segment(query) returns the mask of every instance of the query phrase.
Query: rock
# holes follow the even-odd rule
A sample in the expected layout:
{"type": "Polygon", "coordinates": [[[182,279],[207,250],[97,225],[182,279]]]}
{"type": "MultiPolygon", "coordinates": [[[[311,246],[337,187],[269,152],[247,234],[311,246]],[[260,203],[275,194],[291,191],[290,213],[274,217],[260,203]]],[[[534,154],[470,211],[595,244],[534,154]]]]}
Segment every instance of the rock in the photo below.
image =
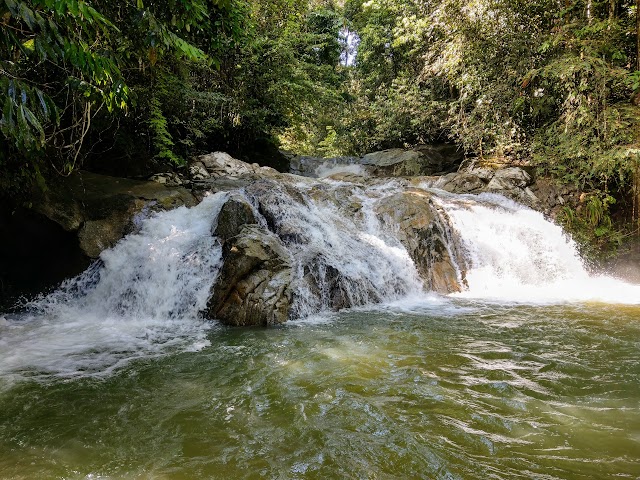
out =
{"type": "Polygon", "coordinates": [[[216,152],[197,157],[197,162],[203,165],[211,177],[220,177],[224,176],[229,177],[239,177],[256,174],[257,168],[246,163],[240,160],[235,159],[225,152],[216,152]]]}
{"type": "Polygon", "coordinates": [[[230,197],[223,206],[219,214],[217,223],[213,232],[213,234],[219,238],[223,245],[229,240],[239,234],[243,226],[258,223],[252,207],[242,196],[237,193],[232,193],[230,197]]]}
{"type": "Polygon", "coordinates": [[[424,280],[429,290],[444,294],[461,291],[464,280],[464,270],[461,278],[458,277],[458,267],[463,266],[462,256],[454,253],[452,258],[447,246],[452,235],[447,235],[448,225],[437,210],[429,195],[422,191],[411,190],[382,199],[376,210],[382,222],[397,230],[397,236],[408,252],[415,264],[419,274],[424,280]]]}
{"type": "Polygon", "coordinates": [[[484,183],[489,183],[496,173],[495,169],[483,167],[475,167],[467,170],[467,172],[481,179],[484,183]]]}
{"type": "Polygon", "coordinates": [[[92,220],[86,220],[78,232],[79,243],[81,248],[86,255],[92,258],[97,258],[102,251],[113,246],[123,237],[132,230],[132,220],[135,214],[141,211],[146,202],[138,199],[128,199],[122,198],[122,202],[119,206],[114,206],[113,210],[104,218],[92,220]]]}
{"type": "Polygon", "coordinates": [[[189,171],[190,177],[192,181],[201,181],[210,178],[210,176],[205,166],[202,162],[197,161],[192,163],[189,167],[189,171]]]}
{"type": "Polygon", "coordinates": [[[575,187],[565,184],[561,184],[548,178],[537,178],[530,188],[531,194],[535,196],[537,201],[533,206],[552,218],[556,218],[559,213],[565,206],[571,208],[577,208],[581,202],[582,193],[575,187]]]}
{"type": "Polygon", "coordinates": [[[346,171],[350,168],[354,169],[358,167],[365,173],[365,167],[359,165],[361,159],[357,157],[352,157],[344,156],[324,158],[320,157],[303,156],[295,155],[290,155],[290,173],[297,175],[316,178],[321,176],[324,177],[331,174],[333,169],[343,167],[346,171]]]}
{"type": "Polygon", "coordinates": [[[531,184],[531,176],[524,170],[518,167],[511,167],[497,170],[487,186],[487,190],[508,190],[516,188],[524,188],[531,184]]]}
{"type": "MultiPolygon", "coordinates": [[[[329,308],[334,311],[355,306],[351,301],[348,294],[348,290],[352,288],[353,280],[345,277],[338,268],[328,264],[319,256],[309,261],[304,267],[302,282],[311,293],[316,297],[318,304],[329,308]]],[[[375,297],[375,289],[370,284],[363,289],[367,291],[372,301],[380,301],[379,297],[375,297]]],[[[361,283],[364,279],[358,279],[361,283]]]]}
{"type": "Polygon", "coordinates": [[[434,186],[453,193],[479,193],[484,189],[486,185],[482,178],[473,173],[465,172],[459,173],[452,173],[444,176],[437,180],[434,186]]]}
{"type": "Polygon", "coordinates": [[[184,183],[183,179],[178,174],[171,172],[167,172],[165,173],[160,173],[152,175],[149,179],[149,181],[155,182],[169,187],[173,187],[182,186],[184,183]]]}
{"type": "Polygon", "coordinates": [[[410,150],[400,149],[390,149],[371,153],[364,156],[361,163],[367,166],[374,167],[374,174],[378,176],[426,176],[454,171],[462,160],[463,154],[452,145],[422,145],[410,150]]]}
{"type": "Polygon", "coordinates": [[[531,177],[524,169],[517,167],[511,167],[496,170],[493,177],[483,191],[498,193],[519,202],[529,206],[534,206],[538,203],[538,199],[534,193],[528,188],[532,181],[531,177]]]}
{"type": "Polygon", "coordinates": [[[256,225],[244,225],[238,234],[228,239],[223,248],[223,265],[208,305],[209,318],[215,318],[228,325],[239,326],[266,326],[284,323],[288,319],[292,298],[291,284],[293,276],[290,260],[286,251],[276,235],[256,225]]]}
{"type": "Polygon", "coordinates": [[[166,184],[133,180],[106,176],[87,172],[77,172],[68,177],[60,179],[58,185],[53,185],[48,192],[42,194],[34,201],[33,209],[61,226],[68,231],[77,233],[82,251],[91,258],[97,258],[104,249],[112,247],[125,235],[134,229],[133,218],[147,206],[155,210],[171,209],[182,205],[191,206],[196,205],[196,200],[184,187],[170,187],[166,184]]]}
{"type": "Polygon", "coordinates": [[[495,169],[484,167],[472,167],[463,171],[442,176],[433,182],[433,186],[452,193],[467,194],[476,194],[486,192],[497,193],[534,208],[539,205],[539,200],[535,193],[529,187],[532,183],[532,178],[524,169],[517,167],[511,167],[495,169]]]}

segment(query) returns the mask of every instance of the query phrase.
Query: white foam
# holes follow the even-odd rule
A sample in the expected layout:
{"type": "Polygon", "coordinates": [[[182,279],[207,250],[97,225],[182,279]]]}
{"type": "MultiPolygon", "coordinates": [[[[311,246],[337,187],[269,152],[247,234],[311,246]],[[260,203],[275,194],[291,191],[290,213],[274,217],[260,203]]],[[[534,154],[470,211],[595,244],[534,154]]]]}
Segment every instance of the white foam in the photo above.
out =
{"type": "Polygon", "coordinates": [[[325,178],[337,174],[351,174],[364,177],[368,176],[366,169],[362,165],[356,164],[323,164],[315,169],[315,175],[319,178],[325,178]]]}
{"type": "Polygon", "coordinates": [[[575,244],[563,231],[561,227],[545,219],[542,214],[495,194],[484,194],[479,196],[465,195],[461,196],[441,195],[437,201],[442,205],[461,241],[469,266],[466,276],[468,289],[456,295],[461,297],[511,302],[544,303],[597,301],[611,303],[640,304],[640,286],[626,283],[609,277],[590,275],[583,264],[575,244]]]}
{"type": "Polygon", "coordinates": [[[206,333],[210,326],[198,314],[205,309],[209,294],[220,265],[221,247],[211,233],[212,226],[226,197],[223,193],[208,197],[199,205],[191,209],[181,208],[159,214],[143,222],[140,232],[127,236],[114,247],[101,255],[102,267],[98,264],[77,278],[69,281],[57,292],[33,302],[26,313],[7,320],[0,325],[0,376],[51,376],[68,377],[105,375],[136,358],[154,357],[168,351],[201,349],[207,346],[206,333]]]}

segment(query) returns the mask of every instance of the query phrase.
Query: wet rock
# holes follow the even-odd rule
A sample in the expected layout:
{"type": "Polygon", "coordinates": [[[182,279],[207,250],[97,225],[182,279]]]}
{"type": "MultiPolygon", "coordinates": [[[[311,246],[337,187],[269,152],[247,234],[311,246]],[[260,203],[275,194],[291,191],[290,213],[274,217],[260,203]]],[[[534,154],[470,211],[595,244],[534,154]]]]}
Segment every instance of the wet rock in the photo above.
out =
{"type": "Polygon", "coordinates": [[[506,168],[502,168],[496,171],[486,188],[491,188],[491,182],[502,182],[502,185],[507,185],[520,188],[523,188],[531,184],[531,176],[521,168],[517,167],[510,167],[506,168]]]}
{"type": "Polygon", "coordinates": [[[173,172],[168,172],[166,173],[161,173],[155,174],[149,177],[149,181],[155,182],[169,187],[173,187],[182,186],[184,183],[183,179],[177,174],[173,172]]]}
{"type": "Polygon", "coordinates": [[[287,215],[282,215],[283,207],[297,205],[306,205],[307,201],[301,191],[285,181],[285,182],[267,179],[263,179],[252,184],[245,189],[246,195],[251,198],[257,207],[259,212],[265,220],[270,230],[277,234],[279,238],[286,243],[301,243],[307,240],[307,232],[303,231],[296,223],[288,221],[287,215]]]}
{"type": "Polygon", "coordinates": [[[452,193],[465,194],[476,194],[485,192],[498,193],[519,202],[531,207],[538,207],[539,199],[529,187],[532,183],[532,177],[524,169],[517,167],[511,167],[494,169],[480,166],[482,167],[472,167],[462,171],[441,176],[433,182],[433,186],[452,193]]]}
{"type": "Polygon", "coordinates": [[[228,239],[223,248],[223,265],[209,302],[208,313],[210,318],[215,318],[228,325],[239,326],[266,326],[284,323],[288,319],[292,297],[291,284],[293,275],[289,255],[276,235],[255,225],[244,225],[236,236],[228,239]]]}
{"type": "Polygon", "coordinates": [[[328,308],[335,311],[363,304],[363,302],[354,301],[348,293],[356,291],[365,293],[367,303],[373,303],[381,301],[374,287],[365,279],[360,278],[356,279],[347,277],[337,268],[329,264],[320,256],[316,256],[313,260],[307,262],[303,268],[304,275],[302,279],[307,291],[311,292],[315,298],[318,309],[328,308]]]}
{"type": "MultiPolygon", "coordinates": [[[[325,158],[321,157],[303,156],[290,154],[290,173],[297,175],[309,177],[323,177],[331,173],[331,170],[339,166],[346,167],[357,167],[361,159],[357,157],[342,156],[325,158]]],[[[363,173],[367,170],[363,169],[363,173]]]]}
{"type": "Polygon", "coordinates": [[[448,225],[432,201],[430,195],[423,191],[410,190],[383,199],[375,210],[382,222],[392,229],[396,229],[396,236],[407,250],[428,290],[444,294],[461,291],[464,280],[464,271],[458,277],[458,269],[462,266],[461,255],[456,255],[454,246],[454,254],[450,252],[449,246],[453,236],[447,233],[448,225]]]}
{"type": "Polygon", "coordinates": [[[452,193],[479,193],[485,188],[486,184],[482,178],[472,173],[462,172],[460,173],[451,173],[440,178],[435,184],[436,187],[452,193]]]}
{"type": "Polygon", "coordinates": [[[362,165],[373,167],[373,175],[380,176],[398,177],[403,176],[426,176],[450,172],[455,170],[463,159],[463,153],[457,150],[455,146],[447,145],[421,145],[410,150],[400,149],[390,149],[372,153],[365,155],[361,161],[362,165]]]}
{"type": "Polygon", "coordinates": [[[223,206],[219,214],[217,224],[213,233],[223,244],[240,233],[243,226],[247,225],[258,224],[257,219],[251,206],[242,196],[236,193],[232,193],[230,197],[223,206]]]}

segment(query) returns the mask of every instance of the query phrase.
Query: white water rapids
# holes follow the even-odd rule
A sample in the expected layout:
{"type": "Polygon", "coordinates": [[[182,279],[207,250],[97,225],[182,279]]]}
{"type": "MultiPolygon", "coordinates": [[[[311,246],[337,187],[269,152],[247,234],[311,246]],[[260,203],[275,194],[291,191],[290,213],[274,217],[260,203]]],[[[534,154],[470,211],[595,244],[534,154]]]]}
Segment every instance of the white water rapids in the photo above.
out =
{"type": "Polygon", "coordinates": [[[77,278],[67,281],[55,292],[31,303],[26,313],[8,319],[0,317],[0,378],[19,372],[22,376],[47,375],[66,377],[101,375],[107,374],[136,358],[151,357],[170,350],[197,350],[207,345],[206,332],[209,326],[199,315],[205,306],[220,264],[221,248],[209,231],[227,195],[217,193],[190,210],[183,207],[144,220],[139,232],[129,235],[114,247],[101,253],[101,264],[96,264],[77,278]]]}
{"type": "Polygon", "coordinates": [[[445,209],[453,227],[461,241],[469,268],[466,274],[468,288],[457,295],[461,297],[504,302],[544,303],[583,302],[594,301],[608,303],[640,304],[640,286],[629,284],[608,276],[590,274],[585,267],[575,244],[563,231],[561,227],[545,219],[542,214],[497,194],[465,195],[454,195],[441,192],[437,202],[445,209]]]}
{"type": "MultiPolygon", "coordinates": [[[[68,281],[54,293],[34,301],[24,313],[0,318],[0,378],[21,377],[72,377],[105,375],[135,359],[157,356],[168,352],[198,350],[207,345],[207,332],[213,324],[201,317],[221,265],[221,246],[210,232],[228,195],[221,193],[207,197],[199,206],[160,213],[143,221],[139,231],[126,237],[113,248],[102,253],[100,262],[79,277],[68,281]]],[[[452,235],[456,236],[467,264],[466,279],[469,288],[452,296],[486,301],[541,303],[588,301],[635,304],[640,303],[640,286],[627,284],[609,277],[590,275],[584,267],[573,242],[555,225],[536,212],[497,195],[463,196],[435,192],[434,200],[448,220],[452,235]]],[[[354,193],[363,202],[364,220],[347,218],[332,206],[312,201],[303,210],[286,203],[281,209],[287,216],[275,220],[282,226],[293,226],[306,233],[307,243],[289,247],[293,262],[298,262],[300,279],[305,274],[304,263],[321,259],[323,267],[337,269],[349,295],[361,302],[402,302],[401,297],[423,295],[426,301],[434,295],[421,290],[416,271],[407,252],[391,231],[384,229],[375,217],[374,207],[382,198],[400,192],[401,186],[391,183],[370,190],[360,189],[354,193]]],[[[297,292],[298,304],[294,311],[304,317],[328,306],[321,296],[314,299],[300,281],[297,292]]]]}

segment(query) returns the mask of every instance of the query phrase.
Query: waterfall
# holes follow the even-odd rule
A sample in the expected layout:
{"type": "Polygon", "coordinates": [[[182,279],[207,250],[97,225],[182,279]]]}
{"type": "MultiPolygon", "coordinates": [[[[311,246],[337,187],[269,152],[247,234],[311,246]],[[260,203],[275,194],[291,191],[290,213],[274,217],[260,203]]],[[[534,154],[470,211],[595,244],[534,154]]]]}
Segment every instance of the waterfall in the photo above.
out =
{"type": "Polygon", "coordinates": [[[383,302],[422,291],[423,283],[407,251],[394,235],[383,227],[375,212],[377,200],[397,192],[399,187],[394,182],[367,189],[340,182],[300,182],[290,185],[263,183],[247,188],[245,193],[250,201],[257,205],[264,224],[279,236],[290,255],[295,271],[293,317],[302,317],[326,310],[383,302]]]}
{"type": "MultiPolygon", "coordinates": [[[[558,226],[546,220],[541,214],[497,195],[455,195],[425,187],[411,187],[404,181],[370,181],[366,186],[331,180],[304,179],[290,176],[277,180],[257,181],[236,192],[249,203],[261,227],[281,244],[291,270],[291,318],[304,317],[322,311],[427,297],[429,288],[467,299],[534,303],[580,301],[640,303],[640,288],[605,276],[589,275],[579,256],[575,245],[558,226]]],[[[197,350],[207,345],[207,331],[215,324],[202,317],[224,260],[222,243],[213,235],[221,209],[230,196],[225,192],[206,197],[198,206],[159,213],[140,222],[139,229],[102,254],[99,261],[79,277],[66,282],[56,291],[31,302],[23,313],[0,318],[0,378],[14,374],[68,377],[107,374],[137,358],[148,358],[174,351],[197,350]]]]}
{"type": "Polygon", "coordinates": [[[6,319],[0,325],[0,377],[17,370],[31,370],[34,375],[52,375],[66,377],[104,374],[136,358],[153,356],[172,349],[198,349],[206,345],[206,330],[211,326],[199,316],[204,309],[220,264],[221,247],[211,233],[211,228],[226,197],[225,193],[206,197],[202,203],[191,209],[183,207],[156,215],[143,221],[139,232],[127,236],[113,248],[103,252],[98,262],[79,277],[66,281],[56,292],[30,302],[25,313],[16,318],[6,319]]]}
{"type": "Polygon", "coordinates": [[[640,303],[640,287],[623,282],[607,276],[590,274],[581,259],[576,245],[559,226],[549,221],[540,213],[496,194],[466,195],[456,195],[439,192],[436,200],[446,212],[452,227],[461,244],[468,267],[466,274],[467,288],[456,296],[469,298],[536,303],[594,301],[631,304],[640,303]]]}

